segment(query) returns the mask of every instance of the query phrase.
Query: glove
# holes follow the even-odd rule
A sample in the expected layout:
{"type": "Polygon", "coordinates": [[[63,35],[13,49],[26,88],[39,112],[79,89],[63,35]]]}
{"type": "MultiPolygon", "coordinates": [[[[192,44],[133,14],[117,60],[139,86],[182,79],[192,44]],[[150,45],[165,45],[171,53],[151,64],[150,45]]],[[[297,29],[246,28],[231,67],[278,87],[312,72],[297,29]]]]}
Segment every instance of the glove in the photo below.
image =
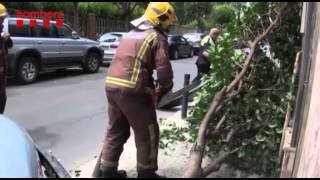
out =
{"type": "Polygon", "coordinates": [[[156,103],[157,105],[158,99],[157,90],[153,90],[153,89],[148,87],[146,90],[147,94],[149,94],[151,97],[155,105],[156,103]]]}
{"type": "Polygon", "coordinates": [[[1,38],[2,38],[6,41],[9,39],[10,35],[10,34],[6,32],[2,32],[1,34],[1,38]]]}
{"type": "Polygon", "coordinates": [[[162,94],[160,88],[156,88],[155,90],[154,97],[154,102],[157,103],[161,100],[162,96],[162,94]]]}

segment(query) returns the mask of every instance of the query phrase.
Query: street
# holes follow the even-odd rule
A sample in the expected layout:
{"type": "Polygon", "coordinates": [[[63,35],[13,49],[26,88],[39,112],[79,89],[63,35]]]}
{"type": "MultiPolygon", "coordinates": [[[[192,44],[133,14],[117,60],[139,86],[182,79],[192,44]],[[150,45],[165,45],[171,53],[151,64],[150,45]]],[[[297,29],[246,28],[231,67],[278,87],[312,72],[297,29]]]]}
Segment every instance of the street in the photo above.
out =
{"type": "MultiPolygon", "coordinates": [[[[50,150],[61,162],[68,170],[74,169],[82,163],[96,155],[100,152],[107,122],[107,106],[104,88],[104,82],[107,72],[107,67],[101,67],[100,71],[95,74],[86,74],[77,69],[42,74],[36,83],[29,85],[19,85],[9,79],[7,90],[8,97],[5,115],[15,120],[19,124],[27,130],[35,142],[46,150],[50,150]]],[[[196,67],[194,63],[196,58],[195,58],[182,59],[171,61],[174,72],[174,91],[183,87],[183,78],[186,73],[191,74],[191,80],[196,76],[196,67]]],[[[164,117],[172,114],[174,112],[168,112],[158,111],[158,117],[164,117]]]]}

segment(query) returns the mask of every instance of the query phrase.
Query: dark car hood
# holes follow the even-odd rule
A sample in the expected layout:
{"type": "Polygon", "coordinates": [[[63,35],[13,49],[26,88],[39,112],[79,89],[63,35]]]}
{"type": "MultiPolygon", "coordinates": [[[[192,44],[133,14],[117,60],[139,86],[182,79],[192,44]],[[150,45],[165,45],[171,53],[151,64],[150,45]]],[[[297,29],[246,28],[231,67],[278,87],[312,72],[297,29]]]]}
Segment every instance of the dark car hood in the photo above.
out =
{"type": "Polygon", "coordinates": [[[24,178],[34,178],[39,176],[41,172],[40,169],[39,157],[33,142],[26,132],[15,123],[9,119],[4,116],[0,115],[0,178],[17,178],[15,177],[24,178]]]}

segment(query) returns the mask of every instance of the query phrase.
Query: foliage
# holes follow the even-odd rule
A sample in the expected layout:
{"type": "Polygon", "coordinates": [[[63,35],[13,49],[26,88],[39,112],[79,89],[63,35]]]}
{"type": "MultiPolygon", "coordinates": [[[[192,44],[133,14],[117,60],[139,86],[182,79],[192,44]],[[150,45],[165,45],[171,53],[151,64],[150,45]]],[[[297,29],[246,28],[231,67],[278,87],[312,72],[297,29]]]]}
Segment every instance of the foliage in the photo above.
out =
{"type": "Polygon", "coordinates": [[[79,5],[79,10],[80,14],[95,13],[97,17],[107,18],[108,17],[115,17],[113,18],[119,17],[121,13],[120,11],[113,3],[109,2],[81,2],[79,5]]]}
{"type": "Polygon", "coordinates": [[[213,8],[210,16],[212,20],[212,22],[211,22],[213,26],[218,26],[223,27],[231,23],[235,16],[235,10],[232,5],[224,4],[222,5],[214,6],[213,8]]]}
{"type": "Polygon", "coordinates": [[[179,22],[180,25],[190,25],[187,27],[191,27],[192,24],[194,29],[196,26],[200,31],[204,31],[207,27],[205,21],[206,23],[209,13],[210,15],[212,5],[214,5],[210,2],[174,2],[173,4],[176,11],[176,12],[179,22]]]}
{"type": "Polygon", "coordinates": [[[261,2],[257,3],[253,3],[237,12],[233,22],[222,31],[224,32],[219,40],[218,47],[212,47],[210,50],[210,56],[211,68],[210,73],[202,78],[202,81],[207,83],[196,95],[196,104],[192,111],[191,116],[187,121],[187,127],[181,128],[174,128],[175,131],[165,130],[161,137],[167,142],[166,147],[170,139],[174,141],[180,140],[194,142],[196,138],[200,123],[207,111],[208,107],[216,93],[225,85],[229,83],[235,76],[240,67],[236,64],[241,64],[244,60],[245,55],[234,47],[245,40],[252,39],[262,32],[264,28],[268,26],[269,21],[270,9],[278,9],[283,6],[281,23],[267,39],[273,51],[273,56],[269,57],[259,49],[256,53],[253,62],[250,67],[250,71],[246,75],[244,83],[244,89],[239,98],[234,100],[223,108],[211,121],[210,127],[212,130],[224,114],[227,118],[218,135],[207,138],[207,143],[206,152],[208,156],[213,158],[217,156],[221,150],[230,151],[237,150],[237,154],[228,160],[226,163],[249,173],[257,173],[267,177],[278,177],[279,173],[279,163],[278,154],[282,131],[283,122],[286,114],[287,105],[291,98],[288,94],[292,88],[291,79],[292,69],[296,53],[301,49],[301,37],[299,33],[299,26],[300,20],[299,13],[300,7],[298,3],[270,3],[261,2]],[[240,132],[236,138],[229,142],[225,142],[228,134],[232,129],[236,129],[240,132]]]}

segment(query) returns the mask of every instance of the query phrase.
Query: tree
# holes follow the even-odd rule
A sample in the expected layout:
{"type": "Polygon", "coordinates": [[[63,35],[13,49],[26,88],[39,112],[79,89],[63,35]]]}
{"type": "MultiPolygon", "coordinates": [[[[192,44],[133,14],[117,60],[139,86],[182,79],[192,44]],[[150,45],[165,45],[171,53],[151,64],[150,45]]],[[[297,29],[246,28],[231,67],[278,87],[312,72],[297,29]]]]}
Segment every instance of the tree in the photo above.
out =
{"type": "Polygon", "coordinates": [[[2,2],[2,3],[8,10],[10,15],[15,15],[15,10],[26,10],[24,11],[38,10],[39,8],[39,4],[36,4],[32,2],[16,3],[18,2],[2,2]]]}
{"type": "Polygon", "coordinates": [[[210,2],[174,2],[173,5],[175,9],[178,19],[180,25],[185,25],[189,27],[192,27],[197,28],[198,31],[206,31],[207,27],[206,26],[206,19],[208,18],[211,11],[211,8],[214,3],[210,2]]]}
{"type": "Polygon", "coordinates": [[[73,23],[73,27],[75,30],[75,31],[79,32],[79,15],[78,10],[79,2],[73,2],[73,17],[74,15],[73,23]]]}
{"type": "Polygon", "coordinates": [[[195,17],[198,32],[202,32],[205,31],[205,23],[204,23],[208,17],[208,16],[210,13],[212,4],[209,2],[190,2],[185,5],[187,5],[185,11],[187,16],[190,17],[195,17]]]}
{"type": "Polygon", "coordinates": [[[210,24],[213,26],[218,26],[223,27],[227,25],[232,22],[235,17],[235,10],[232,5],[224,4],[222,5],[213,6],[213,7],[212,11],[210,15],[210,19],[212,20],[210,24]]]}
{"type": "Polygon", "coordinates": [[[117,6],[120,11],[121,9],[125,22],[126,22],[125,27],[125,28],[128,32],[129,28],[129,24],[132,18],[133,14],[133,13],[139,5],[140,6],[145,6],[145,3],[137,2],[113,2],[113,4],[117,6]]]}
{"type": "Polygon", "coordinates": [[[191,117],[187,121],[187,127],[176,128],[173,124],[173,128],[161,133],[163,139],[161,144],[167,146],[166,142],[183,141],[194,142],[191,152],[185,177],[204,177],[220,168],[223,162],[249,173],[256,173],[268,177],[275,177],[279,176],[280,162],[278,155],[283,123],[288,105],[292,98],[292,68],[294,63],[295,55],[301,49],[301,37],[299,33],[299,12],[301,8],[298,3],[262,3],[252,3],[237,12],[235,18],[223,31],[218,47],[211,47],[209,58],[212,65],[209,74],[202,78],[203,86],[196,96],[196,104],[192,111],[191,117]],[[252,50],[247,57],[240,51],[234,48],[240,42],[247,42],[252,50]],[[258,49],[262,41],[269,43],[275,55],[268,56],[258,49]],[[204,156],[209,156],[213,161],[206,167],[202,168],[202,160],[204,156]]]}

